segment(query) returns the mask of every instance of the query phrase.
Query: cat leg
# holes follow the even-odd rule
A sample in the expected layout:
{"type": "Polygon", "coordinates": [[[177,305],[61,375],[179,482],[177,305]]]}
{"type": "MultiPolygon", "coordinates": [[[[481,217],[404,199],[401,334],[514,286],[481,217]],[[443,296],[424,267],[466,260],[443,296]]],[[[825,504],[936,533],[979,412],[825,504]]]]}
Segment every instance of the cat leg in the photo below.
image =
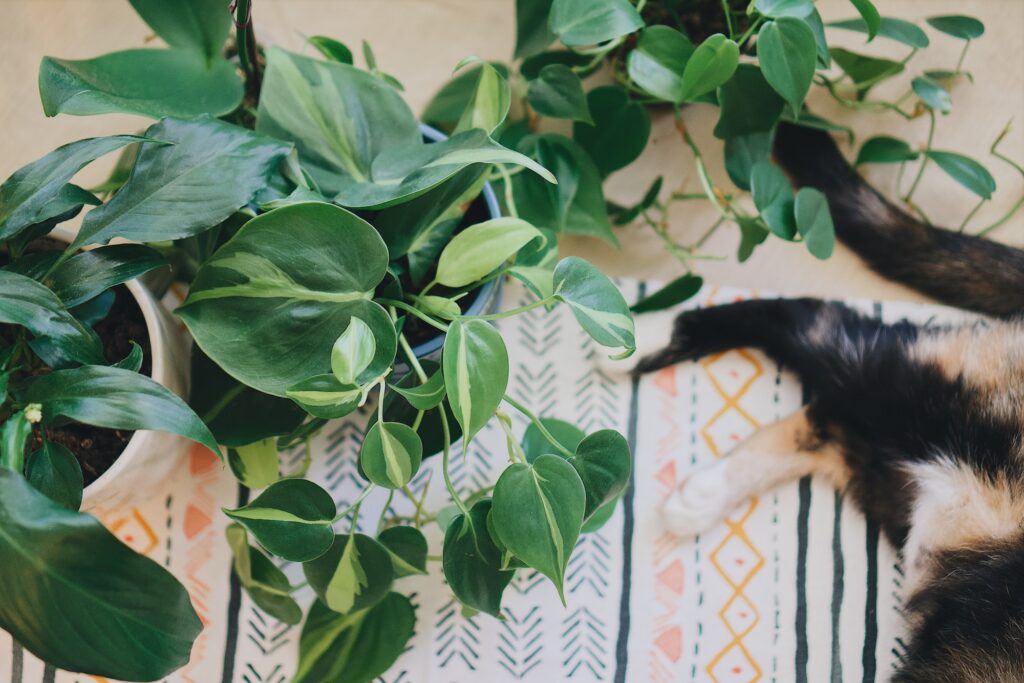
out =
{"type": "Polygon", "coordinates": [[[661,509],[666,527],[679,536],[689,537],[713,527],[745,501],[790,480],[817,473],[827,475],[838,488],[844,488],[851,475],[842,454],[836,444],[820,441],[809,420],[806,407],[793,414],[760,430],[723,457],[694,473],[671,494],[661,509]]]}

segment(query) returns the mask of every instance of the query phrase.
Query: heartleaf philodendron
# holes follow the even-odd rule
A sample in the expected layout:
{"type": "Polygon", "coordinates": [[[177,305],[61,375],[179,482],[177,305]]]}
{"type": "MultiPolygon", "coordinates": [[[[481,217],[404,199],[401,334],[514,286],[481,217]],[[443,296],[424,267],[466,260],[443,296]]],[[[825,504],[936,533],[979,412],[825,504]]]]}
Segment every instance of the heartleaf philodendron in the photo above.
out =
{"type": "Polygon", "coordinates": [[[419,469],[422,459],[422,443],[416,431],[404,424],[392,422],[376,422],[366,433],[360,451],[360,464],[368,479],[379,486],[394,489],[407,485],[419,469]]]}
{"type": "Polygon", "coordinates": [[[502,401],[508,381],[509,369],[507,350],[498,331],[488,323],[478,320],[470,320],[466,322],[454,321],[450,326],[445,340],[443,354],[443,371],[447,396],[451,404],[455,418],[462,428],[465,438],[469,440],[488,422],[502,401]]]}
{"type": "Polygon", "coordinates": [[[283,479],[269,486],[266,490],[245,506],[234,509],[224,509],[225,514],[249,530],[260,544],[270,552],[290,561],[303,562],[317,558],[327,552],[334,540],[332,524],[336,509],[334,502],[329,493],[312,482],[301,479],[283,479]]]}
{"type": "Polygon", "coordinates": [[[514,571],[502,568],[502,554],[490,535],[487,520],[492,508],[491,499],[484,499],[475,503],[468,516],[461,514],[455,517],[446,527],[443,548],[443,571],[449,586],[460,602],[474,609],[496,617],[500,615],[501,600],[504,591],[514,576],[514,571]]]}
{"type": "Polygon", "coordinates": [[[556,297],[568,304],[578,322],[594,341],[603,346],[623,348],[619,357],[627,357],[636,351],[633,321],[629,312],[629,308],[617,287],[605,276],[591,264],[578,257],[567,257],[558,264],[554,272],[554,289],[556,297]]]}
{"type": "Polygon", "coordinates": [[[303,564],[305,576],[321,601],[332,610],[341,614],[350,614],[371,607],[386,596],[394,580],[394,571],[390,553],[380,542],[362,534],[336,535],[329,550],[319,557],[303,564]]]}

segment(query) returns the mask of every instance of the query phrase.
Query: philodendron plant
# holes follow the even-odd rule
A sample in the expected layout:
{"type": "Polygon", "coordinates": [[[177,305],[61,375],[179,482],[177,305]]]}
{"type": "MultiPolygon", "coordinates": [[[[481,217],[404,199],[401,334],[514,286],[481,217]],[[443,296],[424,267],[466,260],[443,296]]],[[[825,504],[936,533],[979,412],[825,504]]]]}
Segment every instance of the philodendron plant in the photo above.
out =
{"type": "MultiPolygon", "coordinates": [[[[908,207],[925,217],[912,198],[930,161],[978,198],[979,204],[965,217],[963,228],[995,190],[995,181],[983,165],[965,155],[934,147],[937,114],[947,114],[952,107],[951,85],[972,78],[962,67],[970,43],[984,34],[982,22],[965,15],[928,17],[928,28],[964,42],[955,67],[914,73],[899,97],[881,99],[872,96],[878,85],[905,75],[914,56],[931,43],[927,33],[913,22],[882,16],[871,0],[850,0],[852,18],[826,24],[810,0],[516,0],[517,31],[514,64],[490,63],[460,74],[443,88],[425,110],[423,119],[442,128],[452,125],[479,81],[510,78],[515,93],[512,114],[497,139],[551,168],[568,192],[549,192],[526,173],[512,177],[507,195],[536,226],[611,237],[611,227],[640,220],[658,234],[668,252],[678,259],[687,273],[633,308],[636,312],[667,307],[693,296],[702,287],[695,261],[721,257],[705,253],[705,243],[723,224],[739,226],[738,260],[743,261],[770,236],[803,244],[816,258],[829,258],[834,248],[834,229],[824,195],[810,187],[794,194],[783,172],[769,160],[773,134],[780,121],[844,132],[853,140],[853,131],[811,114],[802,104],[814,84],[839,105],[857,112],[890,112],[906,120],[927,116],[930,123],[926,146],[919,150],[892,136],[873,137],[861,143],[856,164],[918,164],[913,180],[898,196],[908,207]],[[664,193],[660,175],[637,204],[627,207],[605,203],[601,182],[615,171],[628,167],[646,148],[651,128],[650,107],[673,109],[678,131],[694,157],[696,185],[664,193]],[[680,244],[668,234],[668,210],[674,202],[704,199],[712,202],[718,216],[692,243],[680,244]],[[687,128],[684,106],[715,106],[720,110],[713,134],[724,147],[724,174],[708,170],[703,150],[687,128]],[[864,33],[868,43],[877,38],[904,45],[908,54],[896,61],[829,46],[831,31],[864,33]],[[544,118],[572,122],[571,137],[539,128],[544,118]],[[588,89],[583,79],[598,72],[606,77],[588,89]],[[715,178],[727,175],[734,188],[715,178]]],[[[998,221],[977,231],[983,235],[1005,223],[1024,201],[998,221]]],[[[1005,132],[992,144],[991,155],[1024,170],[995,149],[1005,132]]]]}
{"type": "MultiPolygon", "coordinates": [[[[66,145],[19,170],[0,187],[0,586],[0,626],[31,652],[55,666],[128,680],[152,680],[186,663],[201,625],[185,590],[166,569],[123,544],[93,516],[79,512],[84,482],[80,461],[65,442],[84,425],[113,430],[159,430],[181,434],[217,452],[218,447],[208,428],[180,398],[142,373],[143,347],[133,342],[127,355],[111,358],[106,341],[97,331],[111,315],[117,285],[167,263],[156,250],[137,244],[121,244],[80,251],[93,240],[83,238],[68,246],[47,239],[54,227],[101,200],[69,181],[84,164],[125,145],[164,146],[165,142],[133,135],[84,140],[66,145]]],[[[108,208],[106,204],[87,213],[90,218],[108,208]]],[[[120,452],[104,454],[113,462],[120,452]]]]}
{"type": "MultiPolygon", "coordinates": [[[[39,83],[47,114],[125,112],[159,119],[141,135],[72,143],[112,149],[121,141],[136,143],[102,189],[107,201],[89,211],[70,250],[119,238],[149,243],[167,258],[190,291],[178,312],[195,339],[192,404],[224,447],[231,471],[249,488],[262,490],[246,505],[224,511],[233,521],[227,532],[238,579],[257,605],[283,622],[298,623],[304,617],[291,582],[269,556],[299,563],[316,598],[303,626],[298,681],[369,681],[387,669],[403,650],[414,629],[414,611],[395,580],[427,571],[427,540],[420,528],[430,520],[444,524],[441,566],[452,591],[469,611],[499,616],[503,591],[517,570],[528,568],[548,576],[561,594],[565,571],[579,535],[607,521],[630,476],[631,461],[627,441],[614,430],[585,433],[557,419],[539,417],[506,393],[510,369],[506,347],[492,320],[565,304],[593,341],[624,357],[636,349],[630,311],[615,285],[584,259],[558,257],[555,225],[541,229],[509,201],[509,216],[478,216],[488,179],[539,177],[538,203],[567,190],[544,165],[493,140],[507,115],[512,96],[504,78],[480,78],[447,137],[428,144],[395,79],[379,69],[370,47],[363,45],[367,69],[356,68],[347,46],[320,35],[309,40],[321,58],[258,47],[248,1],[234,3],[236,36],[225,52],[230,20],[221,0],[131,0],[138,12],[171,47],[123,52],[83,61],[44,59],[39,83]],[[278,453],[304,444],[328,421],[365,407],[371,417],[358,458],[365,485],[343,509],[302,471],[282,475],[278,453]],[[492,488],[459,492],[449,477],[449,462],[458,439],[466,447],[492,419],[506,435],[509,464],[492,488]],[[410,497],[417,511],[412,518],[384,516],[372,533],[357,532],[360,505],[375,488],[410,497]],[[437,454],[453,511],[426,511],[409,486],[427,458],[437,454]],[[535,300],[504,313],[487,310],[485,296],[507,275],[521,280],[535,300]],[[508,409],[521,412],[531,424],[521,441],[514,435],[508,409]],[[438,359],[413,350],[440,347],[438,359]]],[[[74,154],[45,180],[26,187],[28,195],[63,188],[85,158],[74,154]]],[[[59,658],[60,666],[130,678],[112,654],[108,669],[95,659],[59,658]]],[[[146,671],[165,671],[171,661],[154,650],[146,671]]],[[[169,640],[195,634],[191,623],[164,631],[169,640]]]]}

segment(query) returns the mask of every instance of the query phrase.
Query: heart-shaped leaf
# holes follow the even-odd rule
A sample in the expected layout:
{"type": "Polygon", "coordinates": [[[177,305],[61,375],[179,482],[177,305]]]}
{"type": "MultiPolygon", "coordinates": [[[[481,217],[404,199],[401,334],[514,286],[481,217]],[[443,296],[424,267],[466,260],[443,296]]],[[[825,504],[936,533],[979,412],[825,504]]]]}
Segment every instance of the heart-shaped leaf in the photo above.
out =
{"type": "Polygon", "coordinates": [[[359,461],[363,471],[371,482],[386,488],[394,489],[403,487],[416,475],[422,460],[422,444],[417,433],[409,427],[401,423],[389,422],[375,422],[365,435],[360,452],[359,461]]]}
{"type": "Polygon", "coordinates": [[[460,132],[476,128],[490,134],[506,120],[511,104],[511,94],[507,80],[492,64],[484,63],[480,65],[475,87],[459,118],[454,132],[460,132]]]}
{"type": "Polygon", "coordinates": [[[171,46],[191,49],[201,53],[211,60],[221,55],[226,39],[231,27],[231,13],[221,0],[177,0],[171,4],[163,0],[129,0],[135,10],[158,35],[171,46]]]}
{"type": "Polygon", "coordinates": [[[757,66],[752,64],[739,64],[730,80],[719,89],[718,96],[720,107],[719,119],[713,134],[721,140],[748,134],[772,130],[781,115],[785,102],[773,89],[757,66]]]}
{"type": "Polygon", "coordinates": [[[348,326],[335,342],[331,351],[331,368],[334,375],[340,383],[349,385],[356,384],[359,377],[373,361],[376,350],[376,341],[370,327],[357,317],[353,316],[350,320],[348,326]]]}
{"type": "Polygon", "coordinates": [[[595,87],[587,93],[587,101],[593,120],[592,124],[576,123],[573,129],[573,139],[584,149],[594,162],[603,177],[619,169],[626,167],[640,156],[647,144],[650,134],[650,116],[645,107],[631,99],[624,88],[614,85],[595,87]]]}
{"type": "Polygon", "coordinates": [[[912,161],[918,158],[919,153],[911,148],[909,144],[902,140],[887,136],[877,136],[864,141],[858,153],[855,165],[860,165],[866,163],[901,163],[907,161],[912,161]]]}
{"type": "MultiPolygon", "coordinates": [[[[587,435],[574,424],[556,418],[542,417],[540,421],[551,436],[568,451],[575,452],[578,445],[587,435]]],[[[547,454],[558,454],[558,450],[539,429],[535,423],[531,423],[525,431],[521,443],[527,462],[532,464],[539,456],[547,454]]]]}
{"type": "Polygon", "coordinates": [[[606,347],[623,347],[622,358],[634,353],[636,347],[634,324],[627,305],[620,291],[607,277],[591,264],[578,257],[568,257],[559,262],[554,272],[555,295],[569,306],[578,322],[593,340],[606,347]]]}
{"type": "MultiPolygon", "coordinates": [[[[930,43],[926,33],[914,23],[905,20],[888,17],[881,17],[878,23],[876,34],[918,49],[926,48],[930,43]]],[[[827,26],[854,31],[871,35],[871,27],[861,17],[842,21],[830,22],[827,26]]]]}
{"type": "Polygon", "coordinates": [[[194,118],[204,114],[222,116],[236,109],[243,98],[243,87],[234,66],[223,58],[208,59],[205,55],[191,49],[133,49],[111,53],[89,60],[70,60],[44,56],[39,69],[39,88],[44,111],[48,117],[59,114],[88,115],[111,113],[135,114],[156,119],[166,117],[194,118]]]}
{"type": "Polygon", "coordinates": [[[749,191],[752,171],[755,165],[761,162],[767,162],[771,155],[772,136],[770,132],[759,132],[730,138],[725,141],[724,150],[726,170],[730,178],[739,188],[749,191]]]}
{"type": "Polygon", "coordinates": [[[293,589],[284,573],[268,558],[261,552],[248,544],[246,529],[238,524],[230,524],[226,530],[227,541],[233,555],[233,567],[240,583],[256,606],[271,616],[287,624],[298,624],[302,618],[302,611],[299,605],[291,596],[293,589]]]}
{"type": "Polygon", "coordinates": [[[489,421],[502,401],[507,385],[509,373],[508,354],[501,336],[495,328],[486,322],[478,320],[457,321],[450,325],[443,347],[442,363],[447,395],[455,416],[468,442],[489,421]]]}
{"type": "Polygon", "coordinates": [[[636,9],[628,0],[553,0],[549,17],[549,28],[566,46],[588,45],[595,44],[621,37],[642,28],[645,24],[636,9]]]}
{"type": "Polygon", "coordinates": [[[794,213],[794,195],[788,179],[780,168],[764,160],[754,166],[751,175],[751,191],[755,204],[765,222],[774,234],[786,240],[793,240],[797,230],[794,213]]]}
{"type": "MultiPolygon", "coordinates": [[[[484,118],[483,114],[484,110],[473,105],[474,99],[481,95],[481,86],[487,85],[484,81],[491,77],[484,74],[483,64],[477,64],[465,68],[445,84],[432,98],[423,111],[421,118],[423,122],[444,130],[453,130],[470,110],[481,113],[477,120],[483,122],[484,118]]],[[[506,83],[508,76],[508,67],[498,62],[487,62],[506,83]]],[[[500,112],[500,102],[495,102],[499,107],[493,111],[500,112]]]]}
{"type": "Polygon", "coordinates": [[[517,253],[521,248],[542,235],[535,227],[520,218],[502,217],[493,219],[468,227],[455,235],[441,253],[438,263],[436,279],[439,284],[454,288],[462,287],[481,280],[517,253]]]}
{"type": "Polygon", "coordinates": [[[514,55],[516,59],[530,56],[542,51],[554,40],[555,36],[548,27],[548,21],[552,0],[516,0],[516,42],[514,55]]]}
{"type": "Polygon", "coordinates": [[[369,224],[344,209],[321,203],[307,203],[282,207],[249,221],[199,269],[186,302],[177,310],[201,348],[225,370],[244,383],[266,393],[281,396],[304,380],[330,372],[330,348],[354,315],[370,327],[376,340],[375,358],[359,377],[361,383],[383,375],[393,363],[398,340],[389,314],[369,299],[387,271],[388,253],[378,233],[369,224]],[[294,340],[300,337],[304,342],[296,347],[294,340]]]}
{"type": "Polygon", "coordinates": [[[161,680],[188,662],[194,641],[203,627],[184,588],[170,573],[154,561],[130,550],[93,517],[68,510],[33,488],[20,474],[0,467],[0,583],[20,599],[0,601],[0,626],[25,648],[54,667],[122,680],[161,680]],[[82,638],[82,633],[103,633],[103,638],[82,638]]]}
{"type": "Polygon", "coordinates": [[[629,309],[634,313],[644,313],[658,311],[673,307],[695,296],[701,289],[703,285],[703,280],[700,276],[688,273],[672,281],[660,289],[634,304],[629,309]]]}
{"type": "Polygon", "coordinates": [[[695,49],[690,40],[676,29],[662,25],[654,25],[643,29],[639,35],[637,45],[627,56],[627,71],[630,77],[636,84],[649,93],[664,100],[678,104],[683,102],[683,75],[687,64],[695,49]]]}
{"type": "Polygon", "coordinates": [[[680,93],[684,101],[692,101],[714,90],[729,80],[737,68],[739,57],[738,44],[721,34],[714,34],[703,41],[696,49],[687,61],[682,77],[680,93]]]}
{"type": "Polygon", "coordinates": [[[410,387],[403,387],[395,385],[390,388],[402,395],[413,407],[419,410],[429,410],[438,406],[445,397],[446,389],[442,371],[437,371],[424,383],[410,387]]]}
{"type": "Polygon", "coordinates": [[[959,39],[968,41],[980,38],[985,32],[984,24],[976,18],[962,15],[945,15],[926,18],[926,22],[936,30],[959,39]]]}
{"type": "Polygon", "coordinates": [[[834,248],[835,242],[835,231],[826,197],[819,191],[813,188],[800,188],[796,195],[794,209],[797,228],[809,252],[816,257],[823,260],[829,258],[834,248]]]}
{"type": "Polygon", "coordinates": [[[229,466],[237,480],[247,487],[253,489],[266,488],[280,479],[279,463],[279,452],[277,446],[277,438],[267,438],[259,441],[229,449],[227,458],[229,466]]]}
{"type": "Polygon", "coordinates": [[[799,114],[804,99],[810,87],[816,67],[817,51],[814,35],[810,28],[804,21],[790,17],[784,17],[765,23],[759,31],[758,44],[758,55],[761,68],[766,80],[790,105],[795,113],[799,114]]]}
{"type": "Polygon", "coordinates": [[[290,561],[305,562],[321,556],[330,548],[334,539],[332,523],[337,510],[334,502],[329,493],[314,483],[304,479],[284,479],[274,483],[247,505],[234,509],[224,509],[225,514],[248,529],[262,546],[274,555],[290,561]]]}
{"type": "Polygon", "coordinates": [[[343,681],[347,683],[370,683],[385,673],[405,650],[414,633],[416,619],[415,610],[407,597],[391,592],[370,609],[342,616],[319,601],[314,602],[302,630],[299,645],[299,666],[292,683],[321,683],[325,681],[343,681]]]}
{"type": "Polygon", "coordinates": [[[993,177],[981,164],[970,158],[960,154],[952,152],[935,150],[927,150],[923,153],[936,163],[939,167],[960,184],[982,199],[990,199],[996,188],[996,183],[993,177]]]}
{"type": "Polygon", "coordinates": [[[390,553],[395,572],[396,578],[412,575],[425,575],[427,571],[428,544],[423,534],[416,528],[405,526],[396,526],[384,530],[378,536],[378,542],[390,553]]]}
{"type": "Polygon", "coordinates": [[[539,115],[592,123],[591,115],[580,77],[575,74],[570,67],[562,64],[549,64],[541,69],[538,77],[530,82],[528,89],[528,103],[539,115]]]}
{"type": "Polygon", "coordinates": [[[443,547],[443,569],[445,578],[456,597],[462,604],[484,613],[499,617],[503,592],[514,576],[514,571],[502,569],[502,554],[488,531],[488,516],[492,509],[492,500],[485,499],[477,502],[470,510],[469,517],[460,514],[447,524],[443,547]]]}
{"type": "Polygon", "coordinates": [[[589,434],[576,447],[574,457],[569,459],[570,464],[575,468],[584,486],[586,494],[586,506],[584,519],[589,519],[601,507],[616,499],[625,489],[630,477],[632,460],[628,443],[620,433],[610,428],[589,434]]]}
{"type": "Polygon", "coordinates": [[[304,574],[319,598],[331,609],[341,614],[348,614],[371,607],[386,596],[394,579],[394,571],[391,557],[387,549],[374,539],[361,534],[335,536],[333,544],[328,551],[319,557],[303,565],[304,574]]]}
{"type": "Polygon", "coordinates": [[[503,546],[529,566],[548,577],[555,584],[564,605],[563,582],[566,568],[582,526],[586,504],[586,494],[582,481],[573,466],[560,456],[542,455],[531,464],[513,464],[502,473],[495,487],[492,512],[495,529],[503,546]]]}
{"type": "Polygon", "coordinates": [[[73,511],[78,511],[82,500],[84,481],[81,466],[73,453],[64,446],[44,439],[41,448],[30,455],[26,461],[25,476],[34,487],[55,502],[73,511]]]}

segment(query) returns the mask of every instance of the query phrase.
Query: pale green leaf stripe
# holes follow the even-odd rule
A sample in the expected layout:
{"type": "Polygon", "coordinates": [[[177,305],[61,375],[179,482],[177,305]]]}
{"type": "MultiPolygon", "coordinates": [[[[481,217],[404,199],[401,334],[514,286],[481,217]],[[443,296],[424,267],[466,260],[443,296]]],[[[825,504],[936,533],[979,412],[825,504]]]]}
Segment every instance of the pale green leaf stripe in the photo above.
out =
{"type": "Polygon", "coordinates": [[[563,539],[551,505],[540,485],[540,481],[546,481],[537,473],[535,468],[531,468],[535,486],[543,508],[546,522],[549,529],[550,539],[554,545],[557,564],[559,581],[557,587],[560,594],[565,590],[561,584],[565,567],[564,558],[563,539]]]}
{"type": "Polygon", "coordinates": [[[353,635],[351,642],[355,643],[362,620],[366,617],[366,611],[360,611],[355,613],[342,616],[335,621],[332,627],[323,634],[322,638],[309,648],[301,659],[295,675],[294,680],[302,680],[309,670],[318,663],[320,659],[336,641],[339,635],[354,623],[358,621],[357,630],[353,635]]]}
{"type": "Polygon", "coordinates": [[[592,321],[613,336],[617,338],[622,346],[631,348],[634,342],[630,339],[631,335],[632,321],[630,317],[622,314],[601,311],[584,306],[569,300],[569,306],[592,321]]]}
{"type": "Polygon", "coordinates": [[[390,434],[387,429],[381,428],[381,442],[386,464],[387,473],[391,481],[395,483],[406,482],[411,479],[411,471],[409,457],[400,458],[396,446],[408,455],[401,443],[390,434]]]}
{"type": "Polygon", "coordinates": [[[287,511],[271,508],[258,508],[246,508],[224,511],[232,517],[265,521],[287,522],[310,525],[322,525],[326,523],[324,520],[307,520],[287,511]]]}
{"type": "Polygon", "coordinates": [[[469,383],[470,371],[468,365],[468,358],[465,331],[461,329],[461,333],[458,338],[457,361],[458,370],[456,377],[459,399],[459,407],[462,414],[462,427],[467,431],[471,429],[472,401],[469,383]]]}
{"type": "Polygon", "coordinates": [[[355,389],[356,390],[334,392],[320,391],[285,391],[288,397],[306,404],[314,406],[333,406],[339,403],[351,401],[361,396],[361,390],[355,389]]]}
{"type": "Polygon", "coordinates": [[[502,148],[481,148],[479,149],[467,149],[450,152],[427,164],[422,168],[428,168],[449,165],[467,165],[473,163],[506,163],[520,165],[532,171],[552,184],[558,184],[556,177],[548,170],[529,157],[517,152],[502,148]]]}
{"type": "Polygon", "coordinates": [[[331,608],[340,613],[348,612],[354,606],[356,598],[369,583],[364,570],[359,561],[359,555],[355,540],[355,533],[349,535],[346,545],[336,570],[329,583],[325,592],[329,600],[331,608]]]}

